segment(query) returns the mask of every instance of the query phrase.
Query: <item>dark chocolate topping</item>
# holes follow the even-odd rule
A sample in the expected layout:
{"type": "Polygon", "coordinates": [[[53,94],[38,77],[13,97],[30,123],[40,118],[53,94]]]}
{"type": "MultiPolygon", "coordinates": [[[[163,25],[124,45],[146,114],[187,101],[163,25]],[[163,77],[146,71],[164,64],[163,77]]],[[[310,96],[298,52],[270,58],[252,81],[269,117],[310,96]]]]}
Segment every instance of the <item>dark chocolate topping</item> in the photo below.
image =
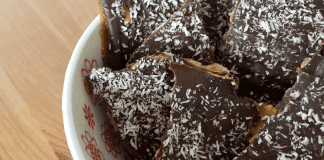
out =
{"type": "Polygon", "coordinates": [[[244,98],[240,98],[234,95],[232,83],[235,83],[234,80],[228,77],[211,74],[207,72],[184,65],[171,63],[171,68],[175,74],[176,80],[174,87],[171,104],[171,115],[168,128],[164,136],[163,147],[157,152],[162,154],[161,159],[229,159],[233,158],[248,145],[247,135],[249,126],[253,118],[258,117],[258,111],[255,105],[249,100],[244,98]]]}
{"type": "Polygon", "coordinates": [[[145,38],[149,36],[158,26],[171,17],[171,15],[181,7],[184,1],[185,0],[149,0],[151,1],[143,0],[100,0],[104,13],[107,19],[106,22],[109,29],[109,35],[110,41],[109,50],[107,56],[107,66],[114,70],[125,68],[126,63],[130,56],[139,45],[143,42],[145,38]],[[130,21],[125,21],[125,15],[122,11],[122,6],[129,9],[130,21]]]}
{"type": "Polygon", "coordinates": [[[288,159],[324,159],[324,141],[323,143],[324,135],[324,82],[322,78],[314,76],[304,72],[302,72],[292,90],[288,92],[289,94],[289,101],[281,112],[277,116],[273,116],[268,119],[268,123],[259,131],[258,136],[254,141],[252,145],[242,152],[235,160],[262,160],[266,158],[271,159],[285,160],[288,159]]]}
{"type": "Polygon", "coordinates": [[[204,65],[211,64],[215,62],[214,56],[211,48],[209,43],[209,39],[204,30],[201,16],[200,11],[200,4],[198,0],[186,0],[181,8],[171,16],[171,18],[165,22],[159,27],[144,41],[140,47],[136,49],[127,64],[132,64],[142,57],[152,55],[158,51],[172,53],[180,57],[186,58],[190,58],[202,63],[204,65]]]}
{"type": "Polygon", "coordinates": [[[242,1],[238,4],[230,34],[224,52],[224,66],[234,71],[241,80],[241,83],[245,81],[270,88],[276,88],[285,90],[291,87],[296,80],[297,73],[295,71],[303,61],[309,59],[314,55],[319,52],[321,43],[324,38],[323,10],[324,6],[323,1],[319,0],[310,1],[294,0],[283,1],[275,0],[264,0],[258,1],[249,0],[242,1]]]}
{"type": "Polygon", "coordinates": [[[274,159],[284,160],[289,159],[324,159],[324,144],[324,122],[322,122],[324,119],[324,86],[324,73],[322,69],[324,66],[322,66],[324,59],[320,54],[316,54],[308,63],[306,66],[302,66],[298,73],[299,73],[298,79],[294,86],[286,91],[282,101],[276,106],[278,109],[278,115],[271,117],[266,125],[259,131],[258,136],[254,141],[254,143],[237,157],[238,160],[253,160],[264,159],[264,156],[274,159]]]}

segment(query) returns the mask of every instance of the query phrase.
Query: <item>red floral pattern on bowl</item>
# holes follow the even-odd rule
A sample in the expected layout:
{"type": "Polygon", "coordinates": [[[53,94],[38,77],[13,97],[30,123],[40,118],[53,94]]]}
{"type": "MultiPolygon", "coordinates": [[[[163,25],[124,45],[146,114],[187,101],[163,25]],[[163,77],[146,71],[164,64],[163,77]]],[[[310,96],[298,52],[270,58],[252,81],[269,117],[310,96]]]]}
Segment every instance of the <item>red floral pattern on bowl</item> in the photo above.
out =
{"type": "Polygon", "coordinates": [[[102,153],[98,148],[98,147],[97,143],[95,139],[91,137],[87,131],[85,131],[85,134],[81,136],[83,141],[86,145],[85,149],[88,155],[94,160],[103,160],[105,159],[102,153]]]}
{"type": "Polygon", "coordinates": [[[89,89],[86,85],[83,77],[90,74],[92,68],[99,67],[103,67],[103,61],[101,55],[101,39],[99,35],[100,23],[99,15],[90,25],[84,33],[77,44],[73,53],[66,72],[63,91],[62,100],[64,127],[67,140],[73,159],[84,160],[122,160],[129,155],[124,150],[117,133],[114,131],[109,118],[107,115],[107,108],[103,105],[96,105],[100,104],[98,99],[90,93],[89,89]]]}
{"type": "Polygon", "coordinates": [[[94,129],[95,123],[94,119],[93,121],[94,116],[93,113],[91,113],[90,107],[85,104],[84,103],[85,108],[84,106],[83,110],[85,113],[85,118],[88,122],[89,128],[90,126],[93,130],[94,129]]]}

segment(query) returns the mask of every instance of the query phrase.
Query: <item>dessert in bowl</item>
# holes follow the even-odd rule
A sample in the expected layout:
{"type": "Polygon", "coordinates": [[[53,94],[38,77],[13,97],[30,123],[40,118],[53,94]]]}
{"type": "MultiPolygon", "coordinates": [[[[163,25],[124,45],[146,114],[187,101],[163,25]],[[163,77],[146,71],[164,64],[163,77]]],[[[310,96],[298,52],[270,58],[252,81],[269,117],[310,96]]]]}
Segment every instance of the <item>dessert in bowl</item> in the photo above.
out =
{"type": "MultiPolygon", "coordinates": [[[[300,87],[305,87],[298,80],[301,74],[315,74],[316,78],[309,80],[318,83],[322,73],[320,69],[306,70],[299,69],[299,73],[293,71],[315,55],[319,60],[322,41],[321,14],[320,9],[322,4],[308,2],[302,5],[305,9],[293,8],[297,4],[282,2],[274,3],[267,1],[268,7],[252,2],[238,1],[225,3],[225,10],[213,10],[212,6],[218,7],[224,3],[205,0],[190,0],[166,1],[162,0],[137,2],[129,1],[107,1],[101,0],[99,4],[101,11],[101,19],[96,31],[102,36],[97,39],[78,44],[74,53],[82,52],[86,54],[76,54],[78,58],[72,57],[67,72],[66,83],[64,87],[63,102],[64,119],[67,136],[72,155],[83,154],[95,159],[116,158],[120,157],[134,159],[175,159],[179,158],[238,159],[255,159],[265,157],[259,155],[268,153],[273,158],[321,157],[323,152],[316,148],[321,148],[323,136],[318,127],[322,122],[318,104],[308,106],[308,115],[315,119],[308,119],[302,112],[304,103],[299,99],[300,87]],[[313,148],[305,141],[299,145],[300,150],[294,151],[294,137],[313,139],[307,132],[316,133],[318,142],[311,141],[313,148]],[[80,120],[80,112],[73,112],[73,108],[78,109],[77,102],[85,99],[90,100],[94,107],[84,104],[83,113],[84,121],[80,120]],[[300,15],[294,14],[308,9],[311,19],[296,26],[296,21],[300,15]],[[292,15],[285,19],[286,12],[281,10],[282,4],[293,7],[292,15]],[[80,55],[84,60],[79,75],[75,73],[77,67],[71,62],[80,61],[80,55]],[[70,84],[82,86],[83,91],[72,87],[73,91],[65,90],[70,84]],[[277,25],[282,22],[292,22],[285,29],[277,25]],[[77,126],[83,126],[84,134],[77,133],[77,126]],[[301,132],[294,135],[291,140],[289,131],[301,132]],[[269,133],[269,128],[275,128],[279,131],[269,133]],[[282,12],[278,18],[265,15],[275,15],[282,12]],[[260,24],[254,22],[260,14],[260,24]],[[86,97],[76,94],[77,91],[81,91],[86,97]],[[292,105],[296,105],[293,111],[288,112],[292,105]],[[302,115],[301,119],[290,114],[302,115]],[[301,129],[290,127],[297,124],[301,129]],[[276,25],[267,21],[277,21],[276,25]],[[98,47],[90,52],[90,47],[98,47]],[[255,93],[254,86],[260,90],[255,93]],[[291,124],[291,117],[296,122],[291,124]],[[284,131],[280,126],[287,126],[284,131]],[[288,120],[279,119],[283,116],[288,120]],[[310,125],[311,129],[303,128],[310,125]],[[74,76],[80,76],[77,81],[74,76]],[[268,118],[268,124],[263,125],[268,118]],[[67,102],[68,97],[72,102],[67,102]],[[282,145],[287,146],[283,150],[282,145]],[[318,112],[313,114],[314,109],[318,112]],[[68,78],[72,74],[73,78],[68,78]]],[[[316,92],[309,90],[312,99],[316,92]]],[[[318,62],[308,64],[321,66],[318,62]]],[[[85,33],[84,37],[92,38],[85,33]]]]}

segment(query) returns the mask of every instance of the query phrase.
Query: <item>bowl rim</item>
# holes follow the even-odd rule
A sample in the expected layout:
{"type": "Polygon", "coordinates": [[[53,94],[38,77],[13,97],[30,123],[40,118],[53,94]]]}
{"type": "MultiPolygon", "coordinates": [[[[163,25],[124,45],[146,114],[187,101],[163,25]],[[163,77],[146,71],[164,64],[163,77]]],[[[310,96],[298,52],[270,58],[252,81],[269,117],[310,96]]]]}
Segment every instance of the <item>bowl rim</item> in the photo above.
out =
{"type": "Polygon", "coordinates": [[[67,143],[71,153],[73,159],[86,159],[83,152],[80,144],[78,140],[74,121],[73,116],[72,103],[71,101],[73,97],[72,96],[72,92],[70,89],[73,84],[73,78],[75,74],[77,66],[77,63],[80,58],[80,56],[85,45],[89,39],[90,36],[96,32],[96,28],[100,25],[100,15],[98,15],[90,24],[82,35],[75,47],[68,65],[65,75],[62,97],[62,107],[63,119],[64,129],[67,141],[67,143]]]}

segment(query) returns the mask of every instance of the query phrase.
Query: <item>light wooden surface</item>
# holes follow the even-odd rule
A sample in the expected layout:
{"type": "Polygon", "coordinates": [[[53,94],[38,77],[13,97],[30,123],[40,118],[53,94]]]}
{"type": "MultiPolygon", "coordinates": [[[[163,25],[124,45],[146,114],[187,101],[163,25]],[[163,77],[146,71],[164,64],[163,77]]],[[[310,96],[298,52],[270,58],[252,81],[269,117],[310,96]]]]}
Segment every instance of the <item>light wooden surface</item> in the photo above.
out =
{"type": "Polygon", "coordinates": [[[62,95],[64,78],[66,69],[74,48],[78,40],[89,24],[99,13],[96,0],[0,0],[0,112],[0,159],[8,160],[45,159],[72,159],[66,140],[63,126],[62,109],[62,95]]]}

